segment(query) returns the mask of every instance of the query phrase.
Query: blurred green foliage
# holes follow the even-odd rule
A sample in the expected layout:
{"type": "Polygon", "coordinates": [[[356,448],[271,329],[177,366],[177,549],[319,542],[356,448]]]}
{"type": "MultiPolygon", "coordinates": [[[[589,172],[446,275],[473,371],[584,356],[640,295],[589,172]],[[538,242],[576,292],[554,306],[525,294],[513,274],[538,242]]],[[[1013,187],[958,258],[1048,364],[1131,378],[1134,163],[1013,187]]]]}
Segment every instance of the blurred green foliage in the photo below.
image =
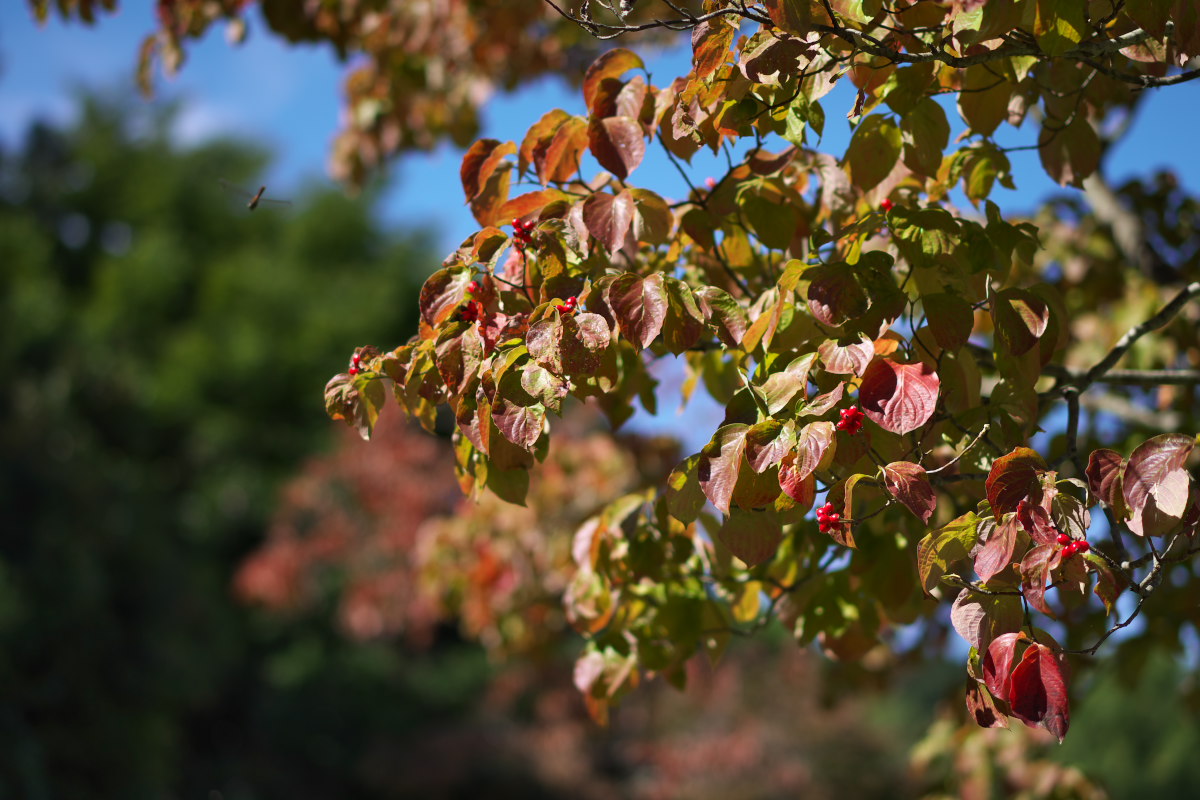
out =
{"type": "Polygon", "coordinates": [[[424,240],[383,234],[366,201],[352,201],[331,190],[306,189],[287,210],[246,210],[245,201],[223,190],[218,178],[250,183],[265,155],[233,141],[182,149],[170,137],[173,114],[87,99],[70,128],[32,127],[21,145],[0,155],[0,510],[0,798],[203,797],[224,786],[224,797],[345,797],[356,784],[346,765],[367,728],[408,725],[394,652],[346,643],[321,619],[283,623],[251,616],[230,595],[234,566],[260,539],[281,481],[326,444],[332,429],[322,409],[321,388],[327,375],[342,368],[355,343],[406,339],[415,325],[412,299],[429,261],[424,240]]]}

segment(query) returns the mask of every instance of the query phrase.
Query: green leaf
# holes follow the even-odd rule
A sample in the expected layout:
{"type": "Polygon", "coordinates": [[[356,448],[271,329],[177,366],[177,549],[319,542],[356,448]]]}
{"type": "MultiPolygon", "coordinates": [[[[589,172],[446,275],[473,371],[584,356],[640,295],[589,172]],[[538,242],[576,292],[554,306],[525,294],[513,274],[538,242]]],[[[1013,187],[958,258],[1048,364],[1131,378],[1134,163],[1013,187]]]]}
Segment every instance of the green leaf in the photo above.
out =
{"type": "Polygon", "coordinates": [[[699,483],[697,469],[700,458],[698,454],[690,456],[678,465],[668,477],[665,495],[668,512],[676,519],[685,524],[695,521],[707,500],[699,483]]]}
{"type": "Polygon", "coordinates": [[[1087,0],[1037,0],[1034,32],[1038,45],[1042,51],[1051,56],[1060,56],[1072,50],[1084,39],[1090,35],[1087,16],[1088,4],[1087,0]]]}
{"type": "Polygon", "coordinates": [[[950,127],[944,108],[932,98],[924,98],[915,104],[901,119],[904,162],[908,168],[918,175],[932,178],[936,176],[943,159],[943,152],[948,144],[950,135],[950,127]]]}
{"type": "Polygon", "coordinates": [[[974,313],[969,303],[957,295],[943,292],[923,296],[922,301],[929,327],[936,341],[944,350],[955,351],[967,343],[974,326],[974,313]]]}
{"type": "Polygon", "coordinates": [[[901,129],[891,120],[879,114],[871,114],[860,123],[853,136],[843,162],[853,185],[865,191],[872,189],[882,181],[894,168],[901,154],[903,137],[901,129]]]}
{"type": "Polygon", "coordinates": [[[963,85],[958,100],[958,107],[960,115],[974,133],[990,136],[1007,116],[1009,100],[1012,92],[1012,85],[985,65],[977,64],[967,68],[963,74],[963,85]]]}

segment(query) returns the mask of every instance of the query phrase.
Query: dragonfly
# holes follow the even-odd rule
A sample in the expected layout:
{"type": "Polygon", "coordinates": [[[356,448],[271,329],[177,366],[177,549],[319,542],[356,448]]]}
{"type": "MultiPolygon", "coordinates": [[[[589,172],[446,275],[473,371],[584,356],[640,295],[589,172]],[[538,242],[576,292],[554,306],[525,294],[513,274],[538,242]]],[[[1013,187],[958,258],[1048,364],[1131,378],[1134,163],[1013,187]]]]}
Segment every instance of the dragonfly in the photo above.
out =
{"type": "Polygon", "coordinates": [[[218,180],[224,188],[234,194],[248,200],[247,205],[248,210],[254,211],[260,204],[273,205],[290,206],[291,202],[289,201],[263,197],[266,190],[266,186],[261,186],[256,193],[252,193],[233,184],[223,179],[218,180]]]}

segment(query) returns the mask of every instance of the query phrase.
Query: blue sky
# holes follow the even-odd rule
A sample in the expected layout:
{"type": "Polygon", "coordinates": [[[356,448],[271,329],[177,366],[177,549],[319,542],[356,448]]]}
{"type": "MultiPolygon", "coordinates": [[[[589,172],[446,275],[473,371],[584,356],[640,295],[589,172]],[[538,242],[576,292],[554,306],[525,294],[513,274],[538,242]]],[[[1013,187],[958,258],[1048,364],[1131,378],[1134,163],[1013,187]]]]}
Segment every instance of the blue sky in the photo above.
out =
{"type": "MultiPolygon", "coordinates": [[[[279,41],[254,15],[246,41],[238,47],[227,44],[219,28],[189,50],[189,58],[177,78],[160,78],[158,101],[184,100],[176,132],[183,142],[196,142],[217,134],[236,133],[272,149],[275,160],[264,180],[275,196],[284,197],[301,184],[324,179],[326,158],[337,124],[344,67],[327,47],[293,46],[279,41]]],[[[140,42],[155,27],[151,0],[129,0],[118,14],[103,18],[95,28],[52,20],[44,29],[35,25],[26,0],[0,2],[0,140],[11,147],[33,118],[68,121],[74,110],[73,95],[81,86],[135,93],[133,74],[140,42]]],[[[1172,167],[1192,192],[1200,188],[1200,166],[1188,130],[1194,130],[1200,113],[1200,80],[1151,94],[1126,140],[1109,156],[1108,175],[1115,182],[1162,167],[1172,167]]],[[[478,227],[463,205],[458,173],[461,151],[445,145],[434,152],[409,155],[397,162],[392,185],[383,197],[382,214],[387,222],[432,229],[442,250],[448,251],[478,227]]],[[[484,136],[520,141],[526,129],[546,111],[557,106],[577,114],[583,110],[581,97],[557,80],[547,79],[511,95],[496,96],[485,112],[484,136]]],[[[1018,191],[997,188],[993,198],[1007,211],[1029,210],[1046,194],[1059,189],[1043,174],[1035,151],[1011,153],[1018,191]]],[[[634,175],[634,181],[673,199],[684,196],[687,188],[653,147],[646,161],[634,175]]],[[[843,117],[854,99],[844,86],[823,102],[828,118],[822,149],[841,155],[850,134],[843,117]]],[[[648,59],[650,71],[659,85],[687,71],[688,50],[685,46],[648,59]]],[[[663,392],[662,419],[641,424],[678,430],[711,430],[711,425],[689,426],[674,414],[674,402],[663,392]]],[[[724,172],[723,162],[698,153],[692,174],[694,182],[724,172]]],[[[1034,132],[1004,131],[1000,142],[1007,145],[1030,143],[1034,132]]]]}

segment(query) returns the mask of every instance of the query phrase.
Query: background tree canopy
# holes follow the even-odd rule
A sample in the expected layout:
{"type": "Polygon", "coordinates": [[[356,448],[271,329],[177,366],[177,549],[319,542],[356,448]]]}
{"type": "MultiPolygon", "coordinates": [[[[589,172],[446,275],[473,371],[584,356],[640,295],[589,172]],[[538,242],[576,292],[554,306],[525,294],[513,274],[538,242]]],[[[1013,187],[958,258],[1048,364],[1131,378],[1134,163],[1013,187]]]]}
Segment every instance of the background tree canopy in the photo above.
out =
{"type": "MultiPolygon", "coordinates": [[[[877,682],[944,649],[950,632],[965,652],[967,715],[984,730],[1019,721],[1062,742],[1071,726],[1071,703],[1099,658],[1128,679],[1188,646],[1195,665],[1196,389],[1200,374],[1193,202],[1168,175],[1111,186],[1102,165],[1146,94],[1200,77],[1200,18],[1187,2],[814,2],[582,3],[442,3],[369,10],[354,2],[292,9],[264,2],[267,25],[290,40],[319,40],[361,60],[347,83],[347,126],[334,149],[335,172],[355,184],[389,155],[448,135],[464,144],[486,91],[560,69],[580,80],[583,114],[549,108],[520,141],[478,140],[466,151],[458,177],[479,227],[419,289],[419,329],[405,345],[360,347],[326,387],[326,411],[370,438],[389,396],[429,431],[451,429],[458,485],[473,498],[533,507],[539,532],[498,519],[425,526],[406,550],[351,504],[297,494],[239,580],[244,595],[292,609],[320,595],[329,564],[348,577],[341,624],[358,635],[418,629],[420,618],[388,606],[402,595],[429,620],[455,620],[493,649],[535,650],[545,629],[567,624],[586,639],[573,679],[598,723],[648,676],[685,687],[704,659],[719,660],[736,637],[778,629],[840,662],[837,683],[877,682]],[[549,434],[582,400],[620,427],[639,407],[655,412],[658,363],[683,364],[682,402],[701,389],[726,409],[704,448],[661,465],[660,449],[634,483],[611,482],[611,496],[564,513],[538,493],[539,472],[572,474],[549,434]],[[1031,219],[1007,218],[990,198],[995,185],[1013,186],[1010,152],[1035,149],[1046,175],[1074,191],[1031,219]],[[691,72],[662,82],[633,50],[594,44],[621,35],[690,35],[691,72]],[[633,182],[650,149],[661,151],[690,187],[682,201],[633,182]],[[856,89],[844,112],[854,131],[843,152],[820,149],[833,89],[843,79],[856,89]],[[725,173],[702,180],[687,167],[701,149],[726,158],[725,173]],[[581,74],[564,57],[578,40],[600,53],[581,74]],[[1006,130],[1031,133],[1029,144],[1006,144],[1006,130]],[[374,570],[373,547],[394,572],[374,570]]],[[[223,18],[237,38],[246,5],[186,1],[159,5],[159,31],[142,50],[142,63],[178,67],[189,41],[223,18]]],[[[916,761],[930,775],[946,747],[969,753],[1026,740],[933,728],[916,761]]],[[[1059,771],[1032,784],[1082,796],[1093,790],[1079,774],[1059,771]]],[[[980,778],[958,760],[939,781],[962,792],[980,778]]],[[[92,18],[97,3],[60,3],[59,13],[92,18]]],[[[387,276],[363,282],[368,295],[395,283],[387,276]]]]}

